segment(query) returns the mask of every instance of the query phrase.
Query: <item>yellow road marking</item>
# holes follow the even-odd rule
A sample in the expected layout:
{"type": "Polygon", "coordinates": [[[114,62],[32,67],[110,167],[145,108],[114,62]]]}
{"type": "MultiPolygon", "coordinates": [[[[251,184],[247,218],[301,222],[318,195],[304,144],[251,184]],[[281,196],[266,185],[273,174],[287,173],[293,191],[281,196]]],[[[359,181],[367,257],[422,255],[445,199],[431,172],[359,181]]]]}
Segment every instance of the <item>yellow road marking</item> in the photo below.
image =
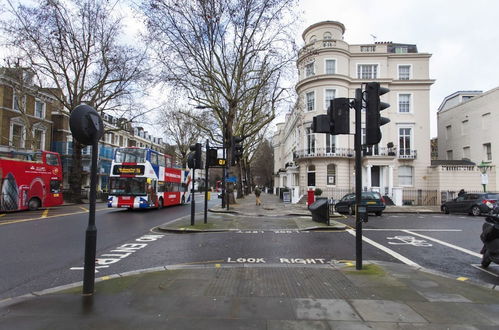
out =
{"type": "Polygon", "coordinates": [[[104,277],[101,277],[101,280],[105,281],[103,280],[109,280],[110,278],[110,276],[102,276],[104,277]]]}
{"type": "MultiPolygon", "coordinates": [[[[48,216],[45,218],[37,217],[39,218],[34,218],[15,220],[8,220],[0,222],[0,226],[5,225],[11,224],[18,223],[33,221],[44,219],[54,218],[59,217],[68,216],[78,214],[86,213],[89,211],[79,211],[77,212],[67,213],[54,215],[48,216]]],[[[108,210],[105,208],[103,209],[96,209],[96,211],[108,210]]]]}
{"type": "Polygon", "coordinates": [[[45,209],[42,214],[41,217],[42,218],[47,218],[49,210],[50,209],[45,209]]]}
{"type": "Polygon", "coordinates": [[[222,266],[219,264],[215,264],[215,268],[219,268],[222,266]]]}
{"type": "Polygon", "coordinates": [[[2,217],[6,215],[5,212],[4,214],[0,214],[0,217],[2,217]]]}
{"type": "Polygon", "coordinates": [[[80,206],[79,207],[79,208],[87,212],[89,210],[87,208],[80,206]]]}
{"type": "Polygon", "coordinates": [[[470,278],[464,277],[458,277],[457,280],[462,281],[466,281],[470,278]]]}

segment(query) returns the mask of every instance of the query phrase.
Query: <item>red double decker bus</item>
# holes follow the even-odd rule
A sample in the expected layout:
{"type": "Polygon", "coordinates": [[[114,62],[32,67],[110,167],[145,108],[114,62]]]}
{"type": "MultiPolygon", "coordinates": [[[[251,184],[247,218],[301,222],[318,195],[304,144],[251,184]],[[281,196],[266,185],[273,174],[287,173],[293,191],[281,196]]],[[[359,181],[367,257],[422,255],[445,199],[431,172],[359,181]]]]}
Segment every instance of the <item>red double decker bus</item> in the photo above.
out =
{"type": "Polygon", "coordinates": [[[64,202],[61,190],[63,175],[61,160],[59,154],[55,152],[44,151],[34,152],[11,152],[0,152],[0,175],[1,183],[0,212],[23,210],[35,210],[41,207],[48,207],[60,205],[64,202]]]}

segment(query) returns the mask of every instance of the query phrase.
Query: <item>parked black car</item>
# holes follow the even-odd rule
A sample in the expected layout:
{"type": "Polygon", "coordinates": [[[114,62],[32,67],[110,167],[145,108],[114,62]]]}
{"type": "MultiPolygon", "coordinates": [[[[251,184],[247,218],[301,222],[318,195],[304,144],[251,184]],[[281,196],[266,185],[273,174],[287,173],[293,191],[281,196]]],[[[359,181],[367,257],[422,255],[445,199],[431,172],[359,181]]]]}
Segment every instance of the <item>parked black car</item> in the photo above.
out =
{"type": "MultiPolygon", "coordinates": [[[[378,216],[381,216],[383,211],[385,210],[385,204],[381,196],[378,192],[362,192],[361,206],[367,206],[367,213],[374,213],[378,216]]],[[[355,193],[351,193],[342,197],[340,201],[335,204],[335,210],[339,213],[347,213],[352,215],[355,214],[355,193]]]]}
{"type": "Polygon", "coordinates": [[[499,194],[493,193],[464,193],[464,194],[453,199],[445,202],[441,205],[441,211],[446,214],[453,213],[467,213],[474,216],[478,216],[483,213],[488,213],[491,209],[487,206],[487,202],[494,204],[499,200],[499,194]]]}

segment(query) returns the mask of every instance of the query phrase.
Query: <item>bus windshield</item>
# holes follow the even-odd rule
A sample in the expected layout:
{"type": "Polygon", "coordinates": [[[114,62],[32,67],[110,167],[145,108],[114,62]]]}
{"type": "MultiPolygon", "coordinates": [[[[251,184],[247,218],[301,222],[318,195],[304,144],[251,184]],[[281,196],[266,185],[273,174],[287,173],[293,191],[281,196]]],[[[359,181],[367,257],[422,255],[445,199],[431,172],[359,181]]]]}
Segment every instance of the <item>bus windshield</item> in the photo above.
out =
{"type": "Polygon", "coordinates": [[[115,162],[120,163],[144,163],[146,159],[146,150],[144,149],[132,148],[119,148],[121,149],[117,149],[116,153],[115,162]]]}
{"type": "Polygon", "coordinates": [[[111,177],[109,185],[110,185],[109,194],[117,196],[135,196],[146,195],[146,182],[147,178],[141,177],[129,178],[131,177],[111,177]]]}

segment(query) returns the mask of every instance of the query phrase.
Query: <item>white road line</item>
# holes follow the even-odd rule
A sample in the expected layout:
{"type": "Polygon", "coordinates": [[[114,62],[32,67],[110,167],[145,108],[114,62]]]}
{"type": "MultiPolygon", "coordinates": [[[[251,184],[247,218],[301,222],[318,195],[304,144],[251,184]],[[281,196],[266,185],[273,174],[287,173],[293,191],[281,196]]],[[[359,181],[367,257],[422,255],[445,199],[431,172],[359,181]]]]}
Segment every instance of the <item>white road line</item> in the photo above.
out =
{"type": "Polygon", "coordinates": [[[483,268],[483,267],[480,266],[482,265],[475,264],[471,264],[471,266],[477,269],[487,273],[493,276],[498,277],[499,277],[499,275],[495,273],[483,268]]]}
{"type": "Polygon", "coordinates": [[[463,231],[460,229],[411,229],[391,228],[384,228],[380,229],[370,228],[363,228],[363,231],[405,231],[403,230],[430,232],[452,232],[463,231]]]}
{"type": "Polygon", "coordinates": [[[473,251],[454,245],[434,238],[416,233],[412,231],[408,230],[402,230],[402,231],[412,235],[418,236],[435,242],[440,244],[460,251],[470,255],[475,256],[482,259],[482,255],[473,251]]]}
{"type": "MultiPolygon", "coordinates": [[[[413,266],[420,268],[421,268],[421,266],[409,259],[390,249],[364,236],[362,236],[363,241],[374,246],[375,247],[381,250],[395,258],[408,265],[413,266]]],[[[355,230],[349,229],[347,230],[351,235],[356,236],[356,234],[355,230]]]]}

